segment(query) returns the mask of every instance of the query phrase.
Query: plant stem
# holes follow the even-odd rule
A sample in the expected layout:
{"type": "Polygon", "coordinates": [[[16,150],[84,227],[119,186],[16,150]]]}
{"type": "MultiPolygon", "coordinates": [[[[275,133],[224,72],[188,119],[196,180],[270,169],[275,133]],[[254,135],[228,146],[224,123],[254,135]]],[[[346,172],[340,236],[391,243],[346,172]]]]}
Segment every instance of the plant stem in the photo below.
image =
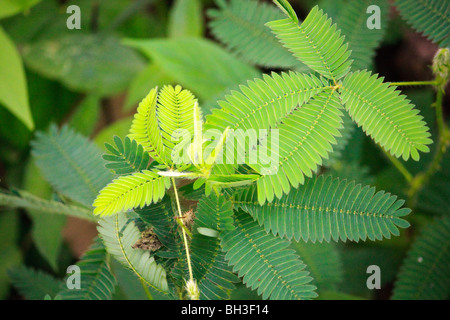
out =
{"type": "Polygon", "coordinates": [[[429,85],[433,86],[438,84],[436,80],[432,80],[434,81],[418,81],[400,82],[392,82],[388,84],[391,86],[416,86],[429,85]]]}
{"type": "Polygon", "coordinates": [[[429,166],[424,172],[419,174],[415,176],[411,184],[408,194],[410,201],[413,205],[415,204],[417,195],[424,185],[426,185],[430,179],[440,167],[440,163],[443,157],[450,142],[450,138],[449,133],[444,120],[443,115],[442,107],[444,91],[438,89],[436,101],[434,105],[436,109],[436,118],[438,126],[439,140],[436,152],[429,166]]]}
{"type": "Polygon", "coordinates": [[[404,177],[407,182],[409,183],[413,180],[413,176],[407,169],[397,158],[393,156],[383,148],[381,148],[385,154],[392,163],[404,177]]]}
{"type": "Polygon", "coordinates": [[[149,300],[153,300],[153,298],[147,286],[142,280],[141,278],[140,281],[145,292],[148,299],[149,300]]]}
{"type": "MultiPolygon", "coordinates": [[[[182,227],[183,242],[184,240],[186,254],[189,272],[190,280],[194,281],[193,277],[193,274],[191,264],[190,256],[189,247],[185,230],[182,227]]],[[[174,189],[175,196],[178,210],[178,214],[180,218],[180,223],[183,223],[181,219],[182,218],[182,214],[176,185],[175,180],[173,177],[171,178],[174,189]]]]}

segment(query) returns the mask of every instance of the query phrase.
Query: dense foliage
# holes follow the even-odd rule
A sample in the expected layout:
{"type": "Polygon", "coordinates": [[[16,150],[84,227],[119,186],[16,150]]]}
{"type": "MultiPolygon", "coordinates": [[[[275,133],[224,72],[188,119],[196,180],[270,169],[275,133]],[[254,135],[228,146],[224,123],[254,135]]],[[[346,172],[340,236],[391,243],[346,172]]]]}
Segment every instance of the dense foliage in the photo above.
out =
{"type": "Polygon", "coordinates": [[[0,105],[0,122],[2,178],[0,228],[0,295],[5,298],[18,294],[26,299],[350,299],[373,298],[412,299],[447,299],[449,295],[450,237],[448,167],[450,136],[445,118],[446,88],[450,75],[448,3],[443,0],[393,1],[401,15],[389,21],[390,1],[323,1],[192,0],[160,1],[144,0],[76,1],[33,0],[19,5],[7,0],[0,7],[0,105]],[[428,38],[433,48],[430,80],[395,82],[377,73],[376,49],[404,41],[397,24],[408,30],[407,23],[428,38]],[[81,30],[67,29],[65,8],[75,2],[81,9],[81,30]],[[380,267],[382,290],[372,290],[367,284],[369,265],[380,267]],[[379,8],[380,28],[368,28],[369,5],[379,8]],[[73,276],[65,271],[69,265],[80,270],[80,289],[67,287],[73,276]],[[78,231],[71,241],[68,236],[81,220],[96,230],[89,236],[78,231]],[[84,238],[90,245],[74,258],[75,243],[84,238]]]}

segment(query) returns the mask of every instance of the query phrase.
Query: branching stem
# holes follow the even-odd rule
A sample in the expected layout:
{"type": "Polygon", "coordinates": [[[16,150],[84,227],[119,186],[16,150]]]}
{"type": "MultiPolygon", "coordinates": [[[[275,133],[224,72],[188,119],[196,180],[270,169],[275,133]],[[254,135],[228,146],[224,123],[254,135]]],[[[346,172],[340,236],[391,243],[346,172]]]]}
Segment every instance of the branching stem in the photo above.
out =
{"type": "MultiPolygon", "coordinates": [[[[194,281],[191,263],[189,247],[186,232],[183,227],[182,229],[183,241],[184,241],[186,254],[189,272],[190,280],[194,281]]],[[[181,223],[183,223],[182,220],[183,215],[182,215],[180,203],[177,190],[175,179],[173,177],[171,178],[174,190],[177,205],[178,213],[180,220],[181,223]]]]}

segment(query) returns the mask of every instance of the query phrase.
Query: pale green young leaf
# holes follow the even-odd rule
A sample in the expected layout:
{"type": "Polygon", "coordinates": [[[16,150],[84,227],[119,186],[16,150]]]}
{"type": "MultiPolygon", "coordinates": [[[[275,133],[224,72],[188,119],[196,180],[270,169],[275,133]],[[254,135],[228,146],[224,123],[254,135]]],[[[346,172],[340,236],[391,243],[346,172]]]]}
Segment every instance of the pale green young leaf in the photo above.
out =
{"type": "Polygon", "coordinates": [[[324,12],[316,6],[312,9],[304,21],[299,25],[295,13],[292,9],[287,1],[282,1],[282,7],[287,9],[283,10],[288,14],[288,18],[280,20],[272,21],[267,24],[287,49],[292,52],[294,56],[315,71],[327,78],[335,81],[343,77],[349,72],[352,62],[349,58],[351,53],[348,49],[348,45],[344,42],[345,40],[341,33],[324,12]]]}
{"type": "Polygon", "coordinates": [[[147,205],[158,202],[163,198],[166,189],[170,184],[169,178],[160,176],[156,172],[148,170],[143,171],[120,177],[114,180],[101,190],[93,203],[94,208],[94,214],[104,216],[112,215],[135,208],[141,208],[147,205]]]}

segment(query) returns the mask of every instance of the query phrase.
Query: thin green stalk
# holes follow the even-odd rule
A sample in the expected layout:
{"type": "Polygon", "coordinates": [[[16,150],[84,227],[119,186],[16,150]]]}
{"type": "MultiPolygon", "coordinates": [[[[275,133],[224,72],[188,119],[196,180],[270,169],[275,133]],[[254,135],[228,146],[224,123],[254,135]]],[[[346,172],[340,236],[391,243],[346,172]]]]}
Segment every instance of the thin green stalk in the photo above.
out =
{"type": "Polygon", "coordinates": [[[438,84],[439,83],[435,80],[431,81],[418,81],[400,82],[392,82],[388,84],[391,86],[418,86],[429,85],[434,86],[438,84]]]}
{"type": "Polygon", "coordinates": [[[443,112],[442,107],[444,91],[438,90],[436,101],[434,105],[436,109],[436,118],[438,126],[439,140],[436,152],[429,166],[424,172],[419,174],[414,177],[413,181],[411,181],[411,186],[408,193],[410,201],[413,205],[415,204],[417,195],[422,188],[426,185],[433,175],[438,171],[440,167],[440,163],[443,157],[450,142],[450,137],[443,116],[443,112]]]}
{"type": "Polygon", "coordinates": [[[393,156],[388,152],[383,149],[385,148],[381,148],[385,154],[391,162],[398,170],[404,177],[407,182],[409,183],[413,180],[413,176],[407,169],[397,158],[393,156]]]}
{"type": "MultiPolygon", "coordinates": [[[[182,228],[183,241],[184,241],[188,266],[190,279],[192,281],[194,281],[191,263],[190,256],[189,247],[185,230],[182,228]]],[[[182,214],[176,185],[175,180],[173,177],[171,178],[174,189],[175,196],[177,205],[179,218],[181,219],[183,215],[182,214]]],[[[182,223],[182,220],[179,221],[182,223]]]]}
{"type": "Polygon", "coordinates": [[[149,290],[148,286],[144,283],[142,279],[139,279],[145,292],[148,299],[149,300],[153,300],[153,298],[149,290]]]}

